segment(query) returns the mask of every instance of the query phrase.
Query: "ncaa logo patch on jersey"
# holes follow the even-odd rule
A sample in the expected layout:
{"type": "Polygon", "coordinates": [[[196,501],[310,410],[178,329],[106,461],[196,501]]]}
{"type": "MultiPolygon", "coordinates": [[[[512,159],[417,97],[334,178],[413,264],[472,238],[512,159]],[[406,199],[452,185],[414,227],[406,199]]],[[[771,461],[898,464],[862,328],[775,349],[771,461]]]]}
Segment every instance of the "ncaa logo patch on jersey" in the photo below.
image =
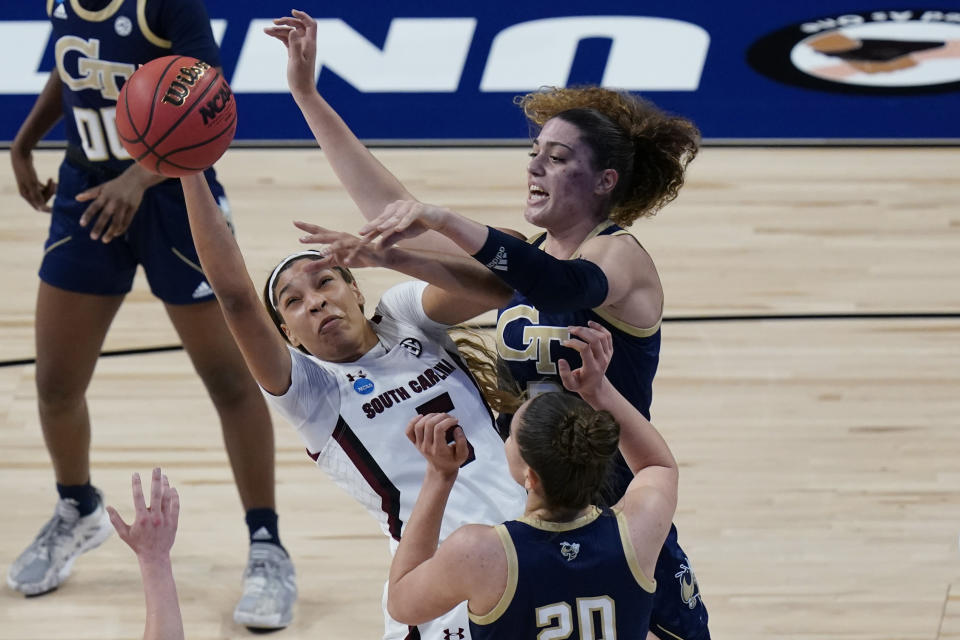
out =
{"type": "Polygon", "coordinates": [[[373,381],[366,378],[366,374],[361,370],[354,374],[346,374],[349,381],[353,383],[353,388],[358,394],[365,395],[373,392],[375,387],[373,381]]]}
{"type": "Polygon", "coordinates": [[[560,553],[568,562],[574,560],[578,556],[580,549],[580,543],[561,542],[560,553]]]}
{"type": "Polygon", "coordinates": [[[414,356],[419,358],[422,352],[422,345],[420,341],[414,338],[405,338],[400,342],[400,346],[407,350],[414,356]]]}

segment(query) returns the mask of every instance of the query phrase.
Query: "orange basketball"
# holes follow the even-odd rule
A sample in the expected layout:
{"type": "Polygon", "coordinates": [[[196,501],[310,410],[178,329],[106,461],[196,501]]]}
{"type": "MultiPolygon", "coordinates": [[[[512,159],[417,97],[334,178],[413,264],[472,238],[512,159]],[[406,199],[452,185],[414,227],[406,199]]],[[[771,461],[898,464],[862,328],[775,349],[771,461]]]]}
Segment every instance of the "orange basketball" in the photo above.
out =
{"type": "Polygon", "coordinates": [[[218,70],[203,62],[189,56],[166,56],[149,62],[137,70],[122,87],[117,101],[116,122],[121,144],[140,165],[153,172],[172,178],[197,173],[213,165],[227,149],[236,131],[236,105],[229,85],[218,70]]]}

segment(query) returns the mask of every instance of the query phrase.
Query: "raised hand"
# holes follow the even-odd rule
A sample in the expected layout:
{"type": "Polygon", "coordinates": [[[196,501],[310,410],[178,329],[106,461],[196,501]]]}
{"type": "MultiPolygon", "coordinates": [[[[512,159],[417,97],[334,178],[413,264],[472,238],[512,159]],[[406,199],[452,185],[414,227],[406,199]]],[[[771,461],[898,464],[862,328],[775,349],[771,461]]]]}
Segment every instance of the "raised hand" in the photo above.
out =
{"type": "Polygon", "coordinates": [[[274,19],[275,26],[263,29],[266,34],[279,40],[286,46],[288,54],[287,78],[292,94],[306,94],[316,91],[316,54],[317,22],[306,13],[298,10],[292,10],[291,16],[274,19]]]}
{"type": "Polygon", "coordinates": [[[605,379],[605,372],[613,355],[612,336],[606,328],[593,321],[589,321],[587,327],[575,326],[568,328],[572,337],[560,343],[564,346],[575,350],[581,355],[582,365],[577,370],[571,370],[569,363],[562,359],[558,361],[558,371],[565,388],[582,396],[597,392],[605,379]]]}
{"type": "Polygon", "coordinates": [[[415,416],[409,423],[406,432],[407,437],[427,460],[429,469],[448,477],[457,475],[459,469],[469,456],[469,445],[457,419],[446,413],[415,416]],[[453,441],[448,443],[447,433],[452,431],[453,441]]]}
{"type": "Polygon", "coordinates": [[[362,227],[359,231],[360,236],[367,241],[376,241],[377,245],[382,248],[391,246],[402,240],[416,237],[429,230],[441,230],[449,216],[456,215],[447,209],[413,200],[394,201],[387,205],[379,216],[362,227]]]}
{"type": "Polygon", "coordinates": [[[122,518],[114,507],[108,505],[107,509],[111,521],[120,538],[136,553],[139,559],[148,561],[167,558],[175,540],[180,506],[178,493],[175,488],[171,487],[166,476],[162,474],[160,468],[154,468],[152,475],[150,505],[146,506],[139,473],[134,473],[132,479],[132,490],[135,513],[133,522],[128,525],[122,518]]]}
{"type": "Polygon", "coordinates": [[[313,261],[304,268],[309,272],[320,270],[335,265],[340,265],[351,268],[376,267],[385,265],[386,259],[385,250],[380,249],[372,243],[347,233],[331,230],[318,225],[302,221],[294,221],[293,225],[307,233],[299,239],[302,244],[319,244],[326,245],[321,249],[324,259],[313,261]]]}

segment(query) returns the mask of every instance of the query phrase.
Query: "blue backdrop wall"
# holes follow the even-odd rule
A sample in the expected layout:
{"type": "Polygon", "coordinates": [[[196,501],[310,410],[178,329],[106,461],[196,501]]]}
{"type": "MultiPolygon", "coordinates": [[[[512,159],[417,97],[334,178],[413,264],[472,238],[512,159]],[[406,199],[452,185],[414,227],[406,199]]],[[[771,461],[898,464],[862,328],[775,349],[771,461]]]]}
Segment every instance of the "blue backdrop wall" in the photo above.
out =
{"type": "MultiPolygon", "coordinates": [[[[665,108],[696,120],[708,141],[770,142],[917,141],[960,142],[960,5],[951,1],[929,6],[894,6],[882,0],[807,0],[803,3],[611,0],[597,2],[492,0],[468,3],[433,0],[336,3],[307,0],[298,4],[319,19],[318,86],[362,138],[372,141],[495,142],[527,139],[527,127],[512,98],[540,86],[597,83],[636,91],[665,108]]],[[[224,69],[238,99],[240,141],[309,141],[311,135],[286,91],[283,46],[261,33],[280,4],[239,0],[208,0],[207,7],[221,45],[224,69]]],[[[7,62],[0,72],[0,142],[12,139],[54,64],[44,2],[5,2],[0,9],[0,53],[7,62]]],[[[63,138],[59,127],[47,139],[63,138]]]]}

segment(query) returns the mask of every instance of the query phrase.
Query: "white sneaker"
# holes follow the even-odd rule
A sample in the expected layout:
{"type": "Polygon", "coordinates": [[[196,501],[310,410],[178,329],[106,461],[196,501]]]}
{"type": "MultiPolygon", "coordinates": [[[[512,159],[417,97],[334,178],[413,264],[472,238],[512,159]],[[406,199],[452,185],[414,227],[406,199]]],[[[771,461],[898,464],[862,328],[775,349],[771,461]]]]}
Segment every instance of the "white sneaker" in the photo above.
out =
{"type": "Polygon", "coordinates": [[[279,629],[289,625],[293,616],[293,606],[297,597],[297,589],[293,564],[283,549],[272,543],[253,542],[250,547],[248,562],[243,579],[243,594],[234,611],[234,620],[237,624],[259,629],[279,629]]]}
{"type": "Polygon", "coordinates": [[[60,499],[57,503],[53,517],[47,522],[35,539],[10,567],[7,577],[8,586],[28,596],[40,595],[57,588],[69,576],[73,563],[79,555],[98,546],[108,538],[113,530],[108,515],[103,506],[103,496],[98,492],[98,504],[95,510],[86,516],[81,517],[74,500],[60,499]]]}

